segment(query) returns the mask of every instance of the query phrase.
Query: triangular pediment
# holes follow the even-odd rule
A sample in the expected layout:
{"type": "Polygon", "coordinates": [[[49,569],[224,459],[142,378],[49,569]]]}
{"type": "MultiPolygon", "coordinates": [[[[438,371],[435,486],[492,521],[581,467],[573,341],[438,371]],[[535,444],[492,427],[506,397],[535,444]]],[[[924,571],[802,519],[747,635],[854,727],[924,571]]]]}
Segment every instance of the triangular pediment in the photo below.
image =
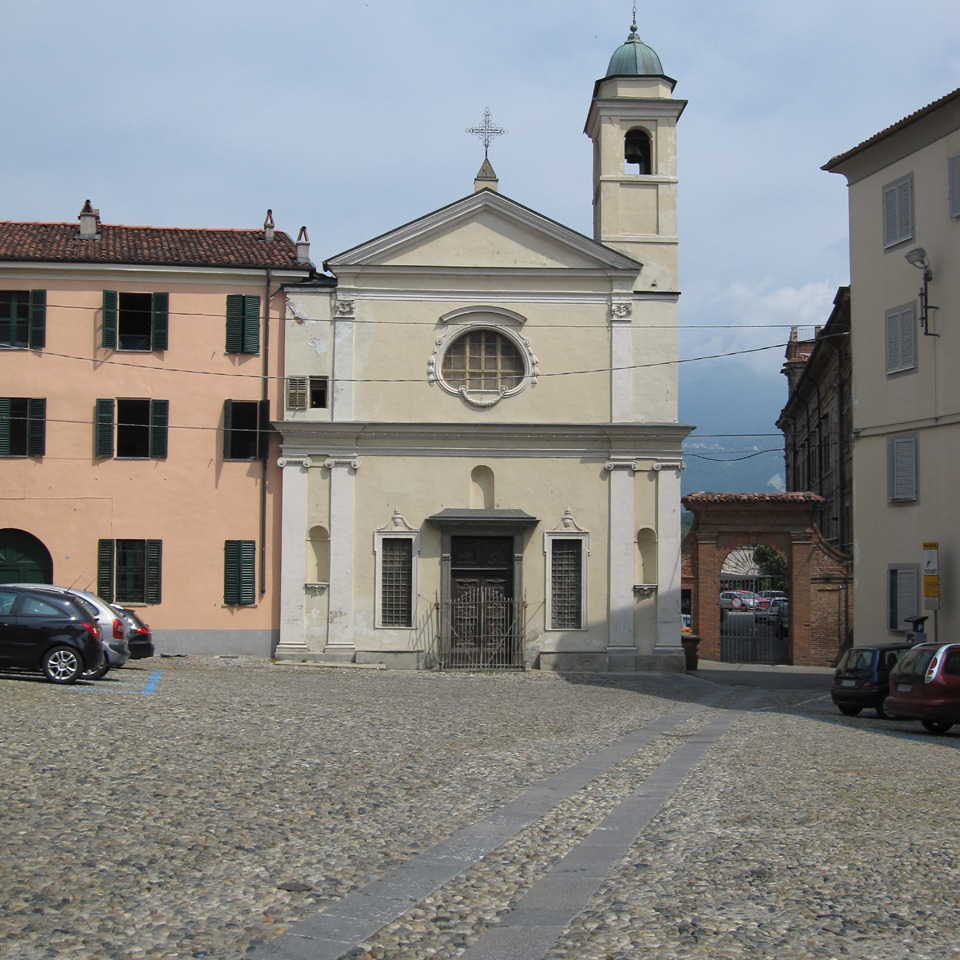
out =
{"type": "Polygon", "coordinates": [[[329,259],[324,267],[335,274],[344,269],[368,267],[478,269],[558,269],[639,272],[640,263],[491,190],[482,190],[463,199],[329,259]]]}

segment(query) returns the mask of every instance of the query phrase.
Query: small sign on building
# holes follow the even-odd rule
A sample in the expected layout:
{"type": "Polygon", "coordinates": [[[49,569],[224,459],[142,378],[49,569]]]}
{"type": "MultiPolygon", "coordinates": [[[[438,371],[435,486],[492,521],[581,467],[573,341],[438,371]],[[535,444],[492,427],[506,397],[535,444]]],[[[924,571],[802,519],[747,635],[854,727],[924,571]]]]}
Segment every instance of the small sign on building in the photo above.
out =
{"type": "Polygon", "coordinates": [[[924,608],[930,610],[938,610],[940,606],[940,579],[939,575],[938,542],[924,542],[923,547],[923,573],[924,595],[924,608]]]}

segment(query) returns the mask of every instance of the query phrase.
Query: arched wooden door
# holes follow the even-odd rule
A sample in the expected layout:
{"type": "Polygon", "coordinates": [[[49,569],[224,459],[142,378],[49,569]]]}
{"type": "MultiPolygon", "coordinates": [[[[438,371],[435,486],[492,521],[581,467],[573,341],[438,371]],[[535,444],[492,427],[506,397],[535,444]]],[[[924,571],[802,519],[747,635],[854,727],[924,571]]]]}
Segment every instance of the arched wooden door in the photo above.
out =
{"type": "Polygon", "coordinates": [[[13,583],[53,583],[53,565],[50,553],[41,541],[27,532],[12,528],[0,529],[0,582],[13,583]]]}

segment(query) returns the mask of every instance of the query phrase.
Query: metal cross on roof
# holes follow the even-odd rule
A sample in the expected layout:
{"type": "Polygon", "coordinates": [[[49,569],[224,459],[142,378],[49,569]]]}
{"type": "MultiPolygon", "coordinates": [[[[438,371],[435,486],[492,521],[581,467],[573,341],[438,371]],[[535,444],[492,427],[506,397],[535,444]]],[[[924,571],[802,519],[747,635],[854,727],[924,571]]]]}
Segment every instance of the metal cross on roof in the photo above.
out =
{"type": "Polygon", "coordinates": [[[485,107],[482,122],[479,126],[467,128],[466,132],[476,136],[483,141],[485,152],[485,159],[487,159],[488,149],[490,144],[495,137],[509,133],[506,129],[497,127],[493,123],[490,109],[485,107]]]}

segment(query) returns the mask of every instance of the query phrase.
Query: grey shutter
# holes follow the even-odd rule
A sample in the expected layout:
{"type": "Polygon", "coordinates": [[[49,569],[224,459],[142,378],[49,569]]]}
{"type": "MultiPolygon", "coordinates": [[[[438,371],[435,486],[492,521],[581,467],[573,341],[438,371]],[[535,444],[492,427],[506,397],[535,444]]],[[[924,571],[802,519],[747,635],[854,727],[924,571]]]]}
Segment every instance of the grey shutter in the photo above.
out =
{"type": "Polygon", "coordinates": [[[900,315],[897,311],[886,314],[886,373],[890,374],[900,370],[900,344],[901,332],[900,315]]]}
{"type": "Polygon", "coordinates": [[[897,221],[897,191],[895,186],[884,189],[883,196],[884,238],[884,246],[888,247],[896,243],[898,234],[897,221]]]}
{"type": "Polygon", "coordinates": [[[41,349],[45,347],[45,324],[46,290],[30,290],[29,330],[28,339],[29,349],[41,349]]]}
{"type": "Polygon", "coordinates": [[[898,629],[910,629],[913,625],[908,623],[909,618],[918,616],[918,578],[917,571],[912,569],[899,569],[897,573],[897,616],[899,621],[898,629]]]}
{"type": "Polygon", "coordinates": [[[109,458],[114,456],[114,399],[97,399],[96,404],[95,427],[95,457],[100,458],[109,458]]]}
{"type": "Polygon", "coordinates": [[[289,377],[287,380],[287,408],[293,410],[303,410],[307,409],[307,377],[289,377]]]}
{"type": "Polygon", "coordinates": [[[159,459],[166,459],[168,446],[167,441],[169,412],[169,400],[150,400],[150,420],[149,457],[159,459]]]}
{"type": "Polygon", "coordinates": [[[45,398],[31,398],[27,400],[28,412],[27,455],[33,457],[43,457],[45,453],[45,410],[46,402],[45,398]]]}
{"type": "Polygon", "coordinates": [[[117,349],[118,320],[118,295],[116,291],[103,290],[102,326],[102,346],[106,349],[117,349]]]}
{"type": "Polygon", "coordinates": [[[162,292],[152,294],[151,350],[156,351],[168,349],[168,331],[169,293],[162,292]]]}
{"type": "Polygon", "coordinates": [[[156,604],[161,602],[162,541],[147,539],[145,543],[146,562],[145,567],[145,595],[147,603],[156,604]]]}
{"type": "Polygon", "coordinates": [[[243,339],[242,352],[252,354],[259,354],[260,297],[255,295],[244,296],[243,317],[243,339]]]}
{"type": "Polygon", "coordinates": [[[960,216],[960,154],[948,159],[949,198],[950,216],[955,217],[960,216]]]}
{"type": "Polygon", "coordinates": [[[888,442],[889,472],[889,500],[917,500],[917,440],[912,438],[895,438],[888,442]]]}
{"type": "Polygon", "coordinates": [[[227,353],[240,353],[242,348],[243,320],[243,296],[231,294],[226,297],[226,345],[225,349],[227,353]]]}
{"type": "Polygon", "coordinates": [[[10,428],[11,406],[11,398],[0,397],[0,456],[10,456],[10,428]]]}
{"type": "Polygon", "coordinates": [[[900,316],[900,370],[914,369],[916,363],[915,336],[915,322],[914,311],[912,307],[902,310],[900,316]]]}
{"type": "Polygon", "coordinates": [[[223,419],[224,423],[223,444],[223,459],[232,459],[232,424],[233,402],[231,399],[224,401],[224,412],[223,419]]]}
{"type": "Polygon", "coordinates": [[[99,539],[98,544],[98,568],[97,593],[101,598],[109,603],[114,601],[114,549],[115,543],[113,539],[99,539]]]}
{"type": "Polygon", "coordinates": [[[912,182],[909,178],[898,185],[898,240],[904,240],[913,236],[912,195],[912,182]]]}

